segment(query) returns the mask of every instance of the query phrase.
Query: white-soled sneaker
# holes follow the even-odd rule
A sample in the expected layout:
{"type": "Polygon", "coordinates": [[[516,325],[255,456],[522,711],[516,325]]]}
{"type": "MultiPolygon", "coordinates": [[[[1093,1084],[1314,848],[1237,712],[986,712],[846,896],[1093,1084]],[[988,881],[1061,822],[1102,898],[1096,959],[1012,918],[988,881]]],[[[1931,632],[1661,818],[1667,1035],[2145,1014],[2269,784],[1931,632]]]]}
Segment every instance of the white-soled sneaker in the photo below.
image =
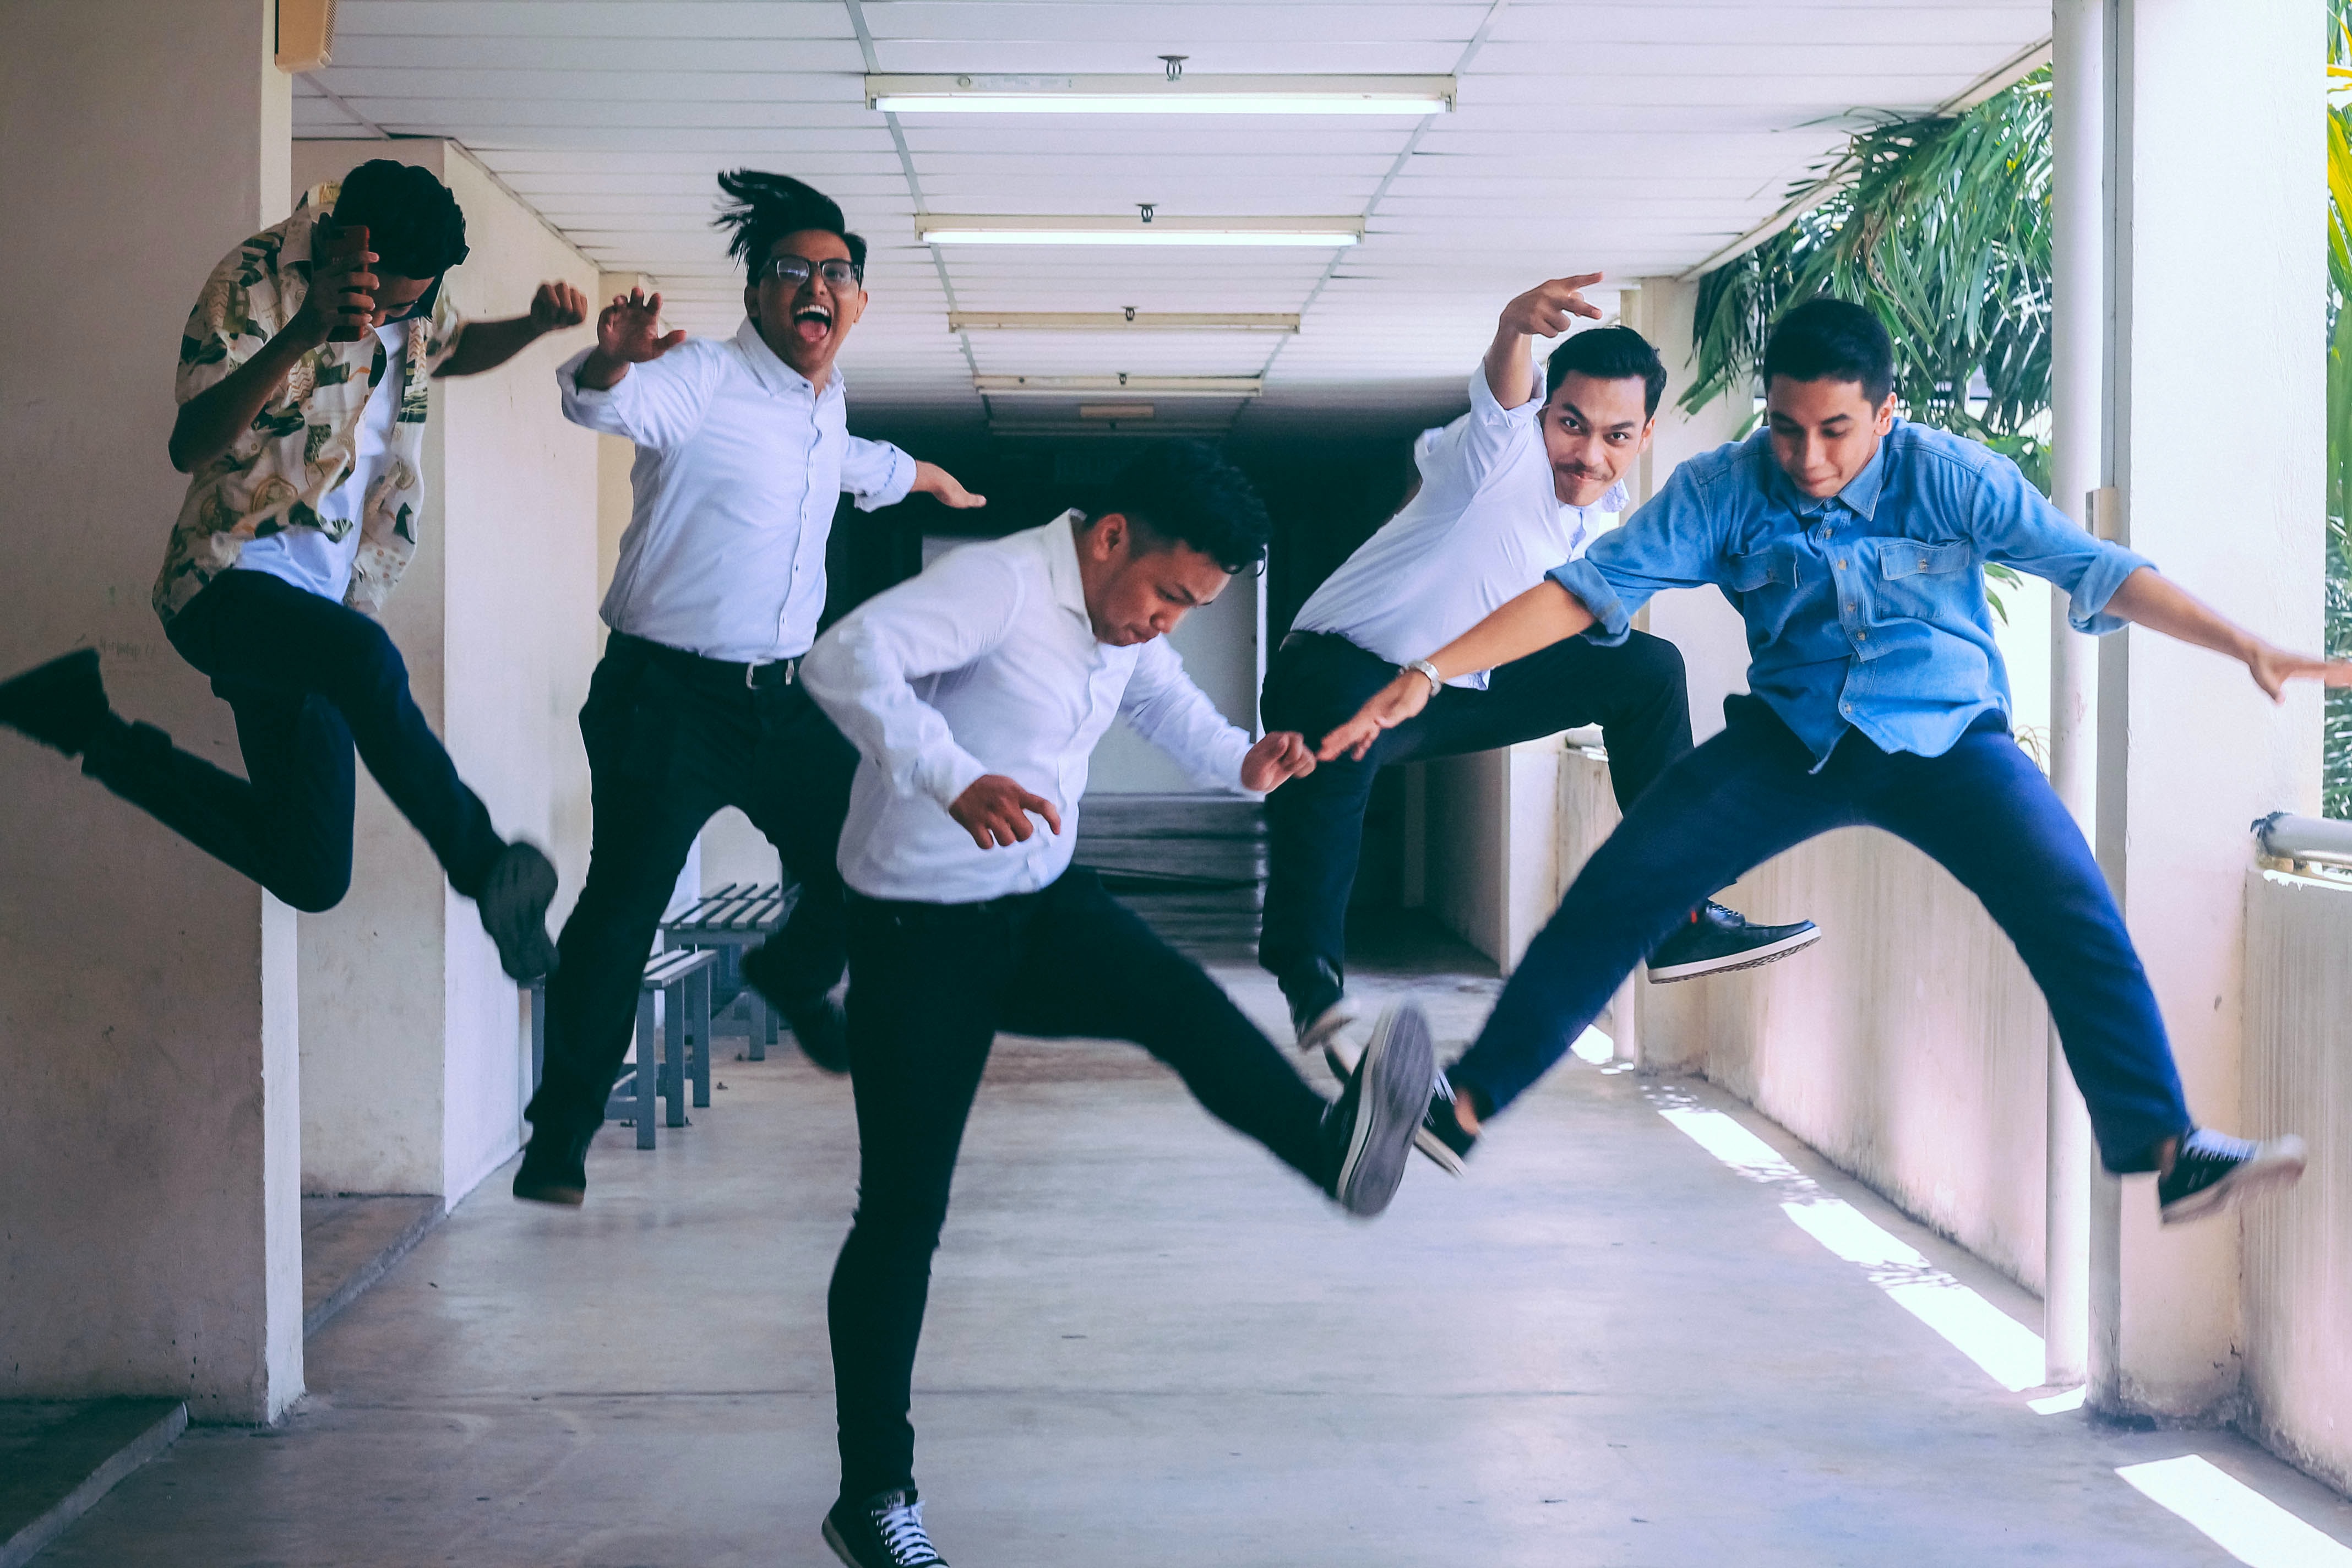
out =
{"type": "Polygon", "coordinates": [[[2195,1129],[2183,1140],[2171,1170],[2160,1177],[2158,1186],[2161,1224],[2172,1225],[2210,1216],[2263,1191],[2291,1186],[2300,1180],[2306,1164],[2306,1149],[2302,1138],[2289,1133],[2260,1143],[2204,1129],[2195,1129]]]}
{"type": "MultiPolygon", "coordinates": [[[[1454,1113],[1454,1092],[1444,1072],[1435,1072],[1428,1106],[1413,1138],[1414,1147],[1441,1169],[1456,1177],[1464,1173],[1465,1155],[1475,1142],[1475,1136],[1462,1130],[1454,1113]]],[[[1353,1075],[1363,1049],[1343,1034],[1334,1030],[1323,1042],[1324,1061],[1337,1081],[1345,1085],[1353,1075]]]]}
{"type": "Polygon", "coordinates": [[[1402,1180],[1414,1134],[1426,1110],[1434,1068],[1431,1028],[1420,1008],[1408,1001],[1384,1009],[1340,1098],[1327,1110],[1324,1123],[1333,1164],[1327,1190],[1349,1213],[1367,1217],[1384,1212],[1402,1180]]]}
{"type": "Polygon", "coordinates": [[[922,1506],[917,1492],[912,1489],[881,1492],[860,1502],[838,1501],[829,1512],[822,1528],[822,1537],[847,1568],[949,1568],[928,1537],[922,1520],[922,1506]]]}

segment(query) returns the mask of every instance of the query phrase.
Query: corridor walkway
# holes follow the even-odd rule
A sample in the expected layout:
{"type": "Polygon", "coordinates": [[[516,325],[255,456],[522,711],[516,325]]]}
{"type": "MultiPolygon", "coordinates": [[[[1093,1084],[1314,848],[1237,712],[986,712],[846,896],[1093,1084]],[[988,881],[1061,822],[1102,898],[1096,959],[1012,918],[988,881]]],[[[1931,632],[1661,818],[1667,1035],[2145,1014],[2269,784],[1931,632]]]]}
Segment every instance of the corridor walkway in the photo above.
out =
{"type": "MultiPolygon", "coordinates": [[[[2080,1568],[2229,1563],[2222,1549],[2117,1477],[2116,1468],[2199,1454],[2341,1541],[2352,1541],[2352,1507],[2228,1434],[2106,1429],[2077,1411],[2041,1415],[1973,1362],[1782,1213],[1794,1184],[1856,1209],[2012,1316],[2034,1321],[2032,1300],[1813,1161],[1767,1123],[1733,1112],[1799,1169],[1753,1181],[1763,1158],[1709,1121],[1746,1176],[1659,1112],[1728,1107],[1714,1091],[1571,1061],[1502,1124],[1463,1183],[1418,1167],[1385,1220],[1347,1225],[1268,1159],[1199,1114],[1169,1075],[1127,1047],[1003,1042],[974,1119],[918,1374],[919,1468],[941,1547],[959,1568],[1124,1564],[1769,1566],[2063,1563],[2080,1568]]],[[[44,1568],[295,1568],[458,1563],[472,1568],[764,1568],[829,1562],[814,1531],[835,1481],[823,1291],[853,1196],[848,1094],[786,1053],[763,1064],[725,1060],[713,1107],[647,1154],[608,1134],[593,1154],[590,1206],[572,1214],[516,1205],[495,1178],[309,1344],[309,1399],[280,1431],[193,1430],[38,1560],[44,1568]]],[[[1454,1045],[1485,1010],[1492,980],[1414,978],[1454,1045]]],[[[1279,1000],[1251,971],[1220,972],[1271,1026],[1279,1000]]]]}

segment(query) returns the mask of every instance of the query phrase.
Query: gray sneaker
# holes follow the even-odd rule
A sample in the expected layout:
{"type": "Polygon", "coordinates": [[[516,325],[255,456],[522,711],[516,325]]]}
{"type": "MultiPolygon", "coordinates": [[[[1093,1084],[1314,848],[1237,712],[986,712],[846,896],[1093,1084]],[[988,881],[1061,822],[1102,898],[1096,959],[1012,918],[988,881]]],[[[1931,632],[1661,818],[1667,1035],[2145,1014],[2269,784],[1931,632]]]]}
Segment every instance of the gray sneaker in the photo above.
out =
{"type": "Polygon", "coordinates": [[[1435,1072],[1432,1032],[1422,1009],[1408,1002],[1392,1005],[1381,1014],[1360,1061],[1338,1100],[1327,1110],[1324,1126],[1334,1163],[1328,1191],[1345,1209],[1362,1217],[1379,1215],[1389,1205],[1402,1175],[1429,1100],[1435,1072]]]}

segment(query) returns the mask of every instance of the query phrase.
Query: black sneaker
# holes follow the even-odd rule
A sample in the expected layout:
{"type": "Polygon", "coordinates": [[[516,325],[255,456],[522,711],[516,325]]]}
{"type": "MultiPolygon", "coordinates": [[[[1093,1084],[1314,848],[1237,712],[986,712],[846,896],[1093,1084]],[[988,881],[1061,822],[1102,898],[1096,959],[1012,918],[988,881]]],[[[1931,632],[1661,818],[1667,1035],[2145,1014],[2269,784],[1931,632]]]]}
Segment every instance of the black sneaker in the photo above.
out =
{"type": "Polygon", "coordinates": [[[946,1562],[931,1544],[923,1524],[919,1497],[912,1488],[879,1493],[860,1503],[838,1501],[824,1519],[821,1534],[841,1562],[852,1568],[947,1568],[946,1562]]]}
{"type": "Polygon", "coordinates": [[[773,938],[743,954],[740,971],[745,982],[781,1014],[801,1051],[820,1069],[837,1076],[849,1070],[845,1010],[828,993],[791,995],[770,971],[776,960],[769,952],[773,938]]]}
{"type": "MultiPolygon", "coordinates": [[[[1454,1110],[1455,1094],[1443,1070],[1435,1074],[1433,1086],[1421,1125],[1414,1131],[1413,1147],[1449,1174],[1462,1175],[1465,1160],[1477,1137],[1463,1129],[1454,1110]]],[[[1336,1079],[1345,1085],[1355,1069],[1360,1051],[1346,1037],[1335,1035],[1323,1046],[1324,1059],[1336,1079]]]]}
{"type": "Polygon", "coordinates": [[[1756,967],[1780,960],[1814,943],[1822,934],[1811,921],[1781,925],[1751,925],[1741,913],[1709,900],[1650,955],[1646,972],[1653,984],[1671,983],[1756,967]]]}
{"type": "Polygon", "coordinates": [[[0,721],[37,741],[71,757],[83,753],[106,726],[111,713],[100,672],[100,657],[96,649],[80,649],[21,673],[0,685],[0,721]]]}
{"type": "Polygon", "coordinates": [[[536,1127],[523,1152],[523,1158],[513,1184],[513,1195],[520,1200],[580,1207],[584,1202],[584,1158],[595,1129],[591,1128],[585,1135],[572,1134],[551,1126],[536,1127]]]}
{"type": "Polygon", "coordinates": [[[2158,1186],[2161,1224],[2169,1225],[2191,1221],[2220,1213],[2248,1197],[2266,1190],[2291,1186],[2300,1180],[2306,1163],[2305,1144],[2293,1133],[2258,1143],[2205,1129],[2196,1129],[2184,1139],[2170,1171],[2160,1177],[2158,1186]]]}
{"type": "Polygon", "coordinates": [[[497,946],[504,971],[517,983],[526,984],[553,971],[558,962],[557,949],[546,931],[546,914],[557,889],[557,874],[543,852],[529,843],[518,841],[504,847],[475,896],[480,921],[497,946]]]}
{"type": "Polygon", "coordinates": [[[1328,962],[1318,956],[1302,967],[1278,977],[1278,984],[1287,1002],[1298,1049],[1307,1052],[1324,1046],[1358,1016],[1353,1005],[1346,999],[1340,976],[1328,962]]]}
{"type": "Polygon", "coordinates": [[[1425,1111],[1435,1072],[1430,1027],[1421,1009],[1408,1001],[1384,1009],[1339,1099],[1325,1112],[1324,1127],[1334,1169],[1327,1191],[1347,1210],[1360,1216],[1377,1215],[1388,1206],[1402,1176],[1413,1136],[1425,1111]]]}

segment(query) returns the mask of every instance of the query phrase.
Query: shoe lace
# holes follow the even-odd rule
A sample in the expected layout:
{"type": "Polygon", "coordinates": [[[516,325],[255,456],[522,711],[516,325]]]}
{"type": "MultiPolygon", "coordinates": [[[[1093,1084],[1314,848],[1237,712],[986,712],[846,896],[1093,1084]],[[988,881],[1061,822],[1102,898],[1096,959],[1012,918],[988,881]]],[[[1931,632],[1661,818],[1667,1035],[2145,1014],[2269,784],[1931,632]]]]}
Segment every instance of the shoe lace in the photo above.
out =
{"type": "Polygon", "coordinates": [[[936,1564],[943,1563],[930,1542],[921,1521],[921,1502],[908,1500],[902,1494],[893,1494],[888,1500],[876,1502],[870,1509],[870,1516],[878,1536],[894,1563],[904,1568],[917,1568],[923,1564],[936,1564]]]}
{"type": "Polygon", "coordinates": [[[2259,1146],[2252,1142],[2207,1129],[2196,1129],[2184,1141],[2181,1152],[2184,1155],[2221,1161],[2241,1162],[2254,1158],[2259,1146]]]}

